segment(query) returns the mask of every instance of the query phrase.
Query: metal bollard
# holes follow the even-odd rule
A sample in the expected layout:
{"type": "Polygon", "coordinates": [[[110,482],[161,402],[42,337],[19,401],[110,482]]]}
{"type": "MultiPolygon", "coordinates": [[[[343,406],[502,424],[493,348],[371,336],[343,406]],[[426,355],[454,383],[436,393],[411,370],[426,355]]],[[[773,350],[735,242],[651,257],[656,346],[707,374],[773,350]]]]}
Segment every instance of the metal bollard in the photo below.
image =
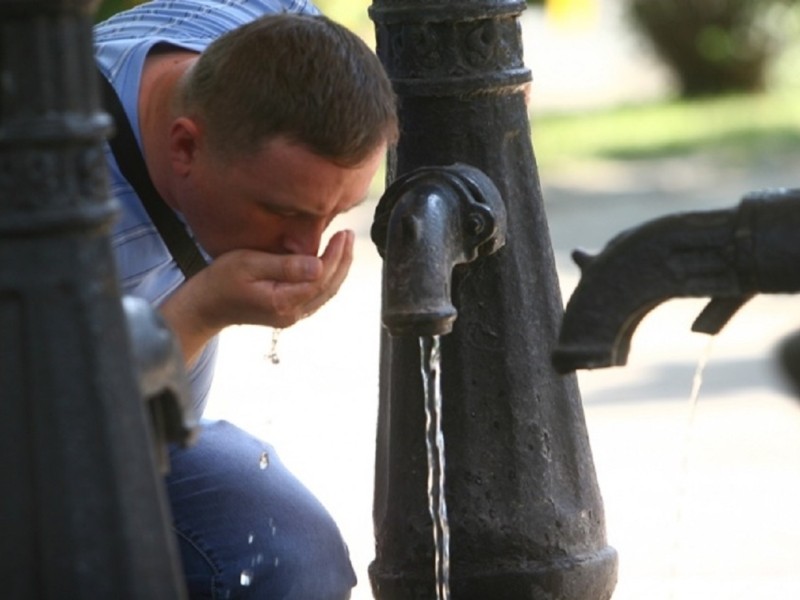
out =
{"type": "Polygon", "coordinates": [[[91,1],[8,0],[0,3],[0,406],[0,470],[6,481],[0,500],[0,529],[3,533],[0,572],[4,598],[173,600],[185,597],[163,491],[145,411],[135,376],[131,349],[107,234],[116,209],[109,197],[102,144],[111,120],[99,110],[91,42],[91,1]]]}

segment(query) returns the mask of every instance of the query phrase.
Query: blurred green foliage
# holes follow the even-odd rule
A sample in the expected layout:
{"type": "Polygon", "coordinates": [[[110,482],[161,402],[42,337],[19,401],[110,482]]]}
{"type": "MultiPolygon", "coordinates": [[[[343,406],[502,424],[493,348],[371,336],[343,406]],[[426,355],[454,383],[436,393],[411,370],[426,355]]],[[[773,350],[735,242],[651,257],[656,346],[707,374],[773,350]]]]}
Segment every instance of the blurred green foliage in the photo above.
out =
{"type": "Polygon", "coordinates": [[[371,0],[314,0],[315,5],[326,15],[335,21],[341,23],[359,35],[374,47],[374,26],[368,15],[369,6],[372,4],[371,0]]]}
{"type": "Polygon", "coordinates": [[[631,22],[674,74],[683,97],[690,97],[739,91],[761,91],[768,85],[767,74],[775,58],[783,49],[788,39],[797,35],[800,14],[796,0],[626,0],[631,22]]]}
{"type": "Polygon", "coordinates": [[[729,164],[747,165],[765,161],[800,159],[800,105],[797,101],[797,90],[782,89],[761,94],[734,94],[687,100],[680,99],[573,114],[532,116],[532,135],[540,167],[550,168],[583,160],[629,160],[688,155],[699,153],[715,156],[729,164]]]}

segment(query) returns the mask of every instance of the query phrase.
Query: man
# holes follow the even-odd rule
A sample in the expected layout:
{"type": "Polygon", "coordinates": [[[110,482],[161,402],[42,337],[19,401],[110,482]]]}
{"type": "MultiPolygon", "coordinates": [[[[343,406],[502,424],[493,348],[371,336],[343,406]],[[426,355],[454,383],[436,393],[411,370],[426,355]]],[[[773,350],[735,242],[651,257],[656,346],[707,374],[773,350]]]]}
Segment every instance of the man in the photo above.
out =
{"type": "MultiPolygon", "coordinates": [[[[217,334],[228,325],[243,323],[285,327],[314,312],[337,292],[352,262],[353,232],[336,232],[320,255],[320,237],[333,218],[361,202],[388,146],[397,139],[395,96],[377,58],[356,36],[324,17],[302,0],[155,0],[104,21],[94,29],[97,65],[120,99],[144,157],[147,172],[161,199],[181,220],[209,265],[186,279],[114,157],[108,154],[112,193],[122,203],[122,215],[112,235],[123,293],[144,297],[157,306],[179,340],[189,367],[196,410],[202,412],[211,381],[217,334]]],[[[285,469],[270,446],[225,422],[205,423],[195,447],[171,451],[167,490],[190,597],[331,600],[349,597],[355,578],[340,532],[319,502],[285,469]]]]}

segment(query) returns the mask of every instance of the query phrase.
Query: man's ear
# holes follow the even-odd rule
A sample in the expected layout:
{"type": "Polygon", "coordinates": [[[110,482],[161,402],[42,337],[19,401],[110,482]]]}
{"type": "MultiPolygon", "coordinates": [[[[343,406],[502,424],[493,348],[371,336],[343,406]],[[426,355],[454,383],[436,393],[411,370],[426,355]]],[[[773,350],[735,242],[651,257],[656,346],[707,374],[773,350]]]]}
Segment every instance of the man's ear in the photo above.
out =
{"type": "Polygon", "coordinates": [[[196,158],[196,154],[201,142],[201,128],[195,120],[189,117],[182,116],[175,119],[171,125],[169,135],[169,148],[170,162],[174,172],[180,176],[188,174],[196,158]]]}

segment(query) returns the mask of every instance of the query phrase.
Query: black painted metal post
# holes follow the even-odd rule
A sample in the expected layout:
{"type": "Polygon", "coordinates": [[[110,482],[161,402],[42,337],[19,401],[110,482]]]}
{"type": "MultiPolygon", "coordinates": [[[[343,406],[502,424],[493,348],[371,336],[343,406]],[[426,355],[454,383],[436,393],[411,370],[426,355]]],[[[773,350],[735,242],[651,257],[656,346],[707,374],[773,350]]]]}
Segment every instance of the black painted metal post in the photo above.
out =
{"type": "MultiPolygon", "coordinates": [[[[557,375],[549,363],[563,309],[529,132],[524,86],[531,78],[523,63],[518,17],[525,2],[485,0],[432,3],[427,0],[375,0],[370,13],[376,24],[378,51],[400,97],[402,136],[389,170],[390,179],[419,167],[462,162],[479,168],[493,180],[505,201],[508,216],[507,245],[494,254],[455,269],[452,288],[458,316],[452,333],[442,339],[442,373],[447,492],[451,529],[451,585],[454,599],[521,599],[604,600],[610,598],[616,581],[616,553],[606,542],[604,518],[576,379],[557,375]]],[[[381,381],[375,499],[376,558],[369,570],[374,592],[378,599],[434,599],[433,546],[426,494],[427,469],[424,436],[423,387],[419,370],[419,342],[412,338],[393,338],[382,336],[381,381]]]]}
{"type": "Polygon", "coordinates": [[[102,144],[111,121],[99,111],[92,54],[90,2],[78,0],[3,0],[0,4],[0,406],[0,469],[5,483],[0,498],[0,578],[3,598],[48,598],[170,600],[183,597],[174,545],[167,527],[167,512],[147,427],[144,403],[139,396],[107,232],[115,211],[108,192],[102,144]]]}

